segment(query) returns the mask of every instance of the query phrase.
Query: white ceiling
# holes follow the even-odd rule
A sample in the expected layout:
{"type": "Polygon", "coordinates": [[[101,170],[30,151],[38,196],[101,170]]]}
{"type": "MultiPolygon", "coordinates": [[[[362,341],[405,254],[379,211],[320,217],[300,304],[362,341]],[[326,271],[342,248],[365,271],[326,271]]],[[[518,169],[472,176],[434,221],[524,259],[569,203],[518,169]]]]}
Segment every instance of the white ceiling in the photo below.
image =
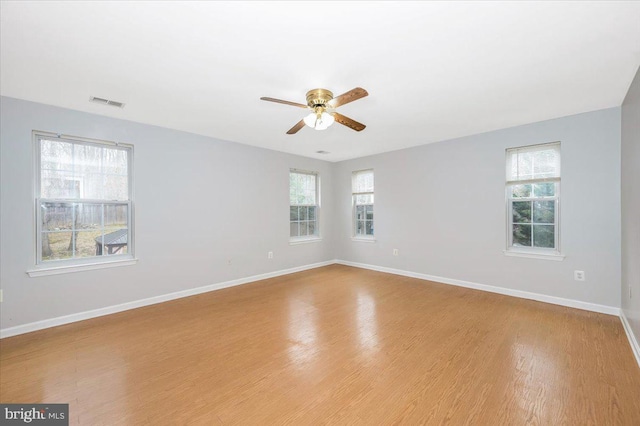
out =
{"type": "Polygon", "coordinates": [[[640,2],[320,2],[1,2],[1,95],[196,133],[226,140],[335,161],[403,148],[527,123],[620,105],[640,62],[640,2]],[[339,108],[340,112],[368,126],[360,134],[336,123],[325,132],[304,128],[293,137],[284,133],[307,113],[302,109],[258,100],[262,95],[304,103],[306,91],[320,86],[339,94],[358,86],[368,89],[370,96],[339,108]],[[87,102],[90,95],[126,102],[123,110],[87,102]],[[328,155],[315,154],[317,150],[330,151],[328,155]]]}

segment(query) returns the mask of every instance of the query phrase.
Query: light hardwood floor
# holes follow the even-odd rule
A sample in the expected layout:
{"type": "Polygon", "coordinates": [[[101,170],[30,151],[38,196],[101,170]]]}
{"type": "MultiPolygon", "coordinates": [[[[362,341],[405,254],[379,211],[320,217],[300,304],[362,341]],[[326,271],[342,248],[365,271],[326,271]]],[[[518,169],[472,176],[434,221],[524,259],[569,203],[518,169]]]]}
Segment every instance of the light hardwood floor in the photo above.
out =
{"type": "Polygon", "coordinates": [[[0,401],[5,402],[70,402],[71,424],[93,425],[184,424],[304,425],[311,424],[448,424],[640,425],[640,373],[620,322],[616,317],[343,266],[334,265],[1,340],[0,344],[0,401]]]}

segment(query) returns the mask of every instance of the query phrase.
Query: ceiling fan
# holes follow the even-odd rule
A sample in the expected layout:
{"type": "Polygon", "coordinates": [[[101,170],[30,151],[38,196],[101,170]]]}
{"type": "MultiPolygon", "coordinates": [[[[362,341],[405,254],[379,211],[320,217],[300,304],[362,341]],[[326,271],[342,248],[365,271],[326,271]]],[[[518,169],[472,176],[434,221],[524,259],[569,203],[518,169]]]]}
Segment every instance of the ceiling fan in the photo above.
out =
{"type": "Polygon", "coordinates": [[[260,97],[261,100],[285,104],[312,110],[310,114],[301,120],[288,131],[287,134],[295,134],[306,125],[317,130],[324,130],[330,126],[334,121],[346,126],[356,131],[362,131],[367,126],[335,111],[337,107],[354,101],[367,96],[368,92],[364,88],[357,87],[347,92],[334,98],[332,92],[326,89],[319,88],[308,91],[306,95],[307,105],[299,103],[267,97],[260,97]]]}

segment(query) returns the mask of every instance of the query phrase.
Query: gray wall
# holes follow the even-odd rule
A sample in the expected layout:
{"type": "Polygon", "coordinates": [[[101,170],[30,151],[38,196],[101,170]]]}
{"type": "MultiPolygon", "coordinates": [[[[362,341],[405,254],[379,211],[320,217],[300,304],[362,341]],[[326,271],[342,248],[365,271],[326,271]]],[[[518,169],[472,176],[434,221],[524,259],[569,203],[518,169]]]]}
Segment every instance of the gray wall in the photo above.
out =
{"type": "Polygon", "coordinates": [[[335,195],[336,255],[339,259],[518,290],[615,307],[620,305],[620,108],[613,108],[372,156],[338,163],[334,168],[335,195]],[[561,250],[566,257],[562,262],[504,256],[506,234],[505,215],[505,148],[561,141],[562,168],[561,197],[561,250]],[[350,180],[352,171],[373,167],[375,174],[375,224],[376,244],[351,241],[351,215],[350,180]],[[586,282],[573,281],[573,270],[585,270],[586,282]],[[399,257],[391,255],[394,248],[399,249],[399,257]]]}
{"type": "Polygon", "coordinates": [[[622,309],[636,338],[640,343],[640,69],[634,79],[622,106],[622,161],[621,166],[622,184],[622,309]],[[632,298],[629,297],[629,285],[632,289],[632,298]]]}
{"type": "MultiPolygon", "coordinates": [[[[616,307],[620,305],[620,228],[620,108],[599,111],[333,164],[171,130],[7,98],[1,98],[0,285],[4,291],[0,320],[1,329],[249,276],[329,260],[335,258],[616,307]],[[134,144],[136,252],[140,262],[133,266],[34,278],[25,275],[34,265],[33,172],[33,146],[30,134],[33,129],[134,144]],[[504,160],[506,148],[561,140],[562,144],[561,248],[567,259],[561,262],[505,256],[504,160]],[[288,171],[290,167],[320,171],[322,181],[322,242],[291,246],[288,237],[288,171]],[[376,180],[376,244],[351,241],[351,171],[374,167],[376,180]],[[586,270],[586,282],[573,281],[574,269],[586,270]],[[274,250],[274,260],[267,260],[267,250],[274,250]],[[398,257],[391,255],[394,248],[401,250],[398,257]]],[[[626,167],[625,182],[637,182],[637,168],[626,167]]],[[[637,187],[635,193],[633,212],[638,210],[637,187]]],[[[638,304],[630,315],[637,321],[638,304]]],[[[637,81],[633,103],[637,112],[637,81]]]]}
{"type": "Polygon", "coordinates": [[[23,324],[268,272],[329,260],[334,257],[331,238],[332,185],[330,163],[208,138],[181,132],[3,97],[0,106],[1,110],[0,275],[0,285],[4,292],[0,321],[3,329],[23,324]],[[24,272],[34,267],[33,170],[32,129],[134,144],[135,237],[138,265],[34,278],[24,272]],[[324,240],[318,243],[289,246],[288,173],[290,168],[320,171],[322,186],[322,203],[320,217],[324,240]],[[268,250],[274,251],[274,259],[267,260],[268,250]]]}

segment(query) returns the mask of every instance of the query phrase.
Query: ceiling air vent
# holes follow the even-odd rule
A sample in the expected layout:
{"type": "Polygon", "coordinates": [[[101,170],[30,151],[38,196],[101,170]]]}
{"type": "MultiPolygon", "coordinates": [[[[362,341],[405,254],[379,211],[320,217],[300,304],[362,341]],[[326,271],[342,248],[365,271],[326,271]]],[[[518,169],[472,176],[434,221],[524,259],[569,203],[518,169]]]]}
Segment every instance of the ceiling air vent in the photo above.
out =
{"type": "Polygon", "coordinates": [[[91,96],[89,101],[94,102],[100,104],[112,106],[120,108],[123,108],[125,104],[121,102],[110,100],[103,98],[92,96],[91,96]]]}

